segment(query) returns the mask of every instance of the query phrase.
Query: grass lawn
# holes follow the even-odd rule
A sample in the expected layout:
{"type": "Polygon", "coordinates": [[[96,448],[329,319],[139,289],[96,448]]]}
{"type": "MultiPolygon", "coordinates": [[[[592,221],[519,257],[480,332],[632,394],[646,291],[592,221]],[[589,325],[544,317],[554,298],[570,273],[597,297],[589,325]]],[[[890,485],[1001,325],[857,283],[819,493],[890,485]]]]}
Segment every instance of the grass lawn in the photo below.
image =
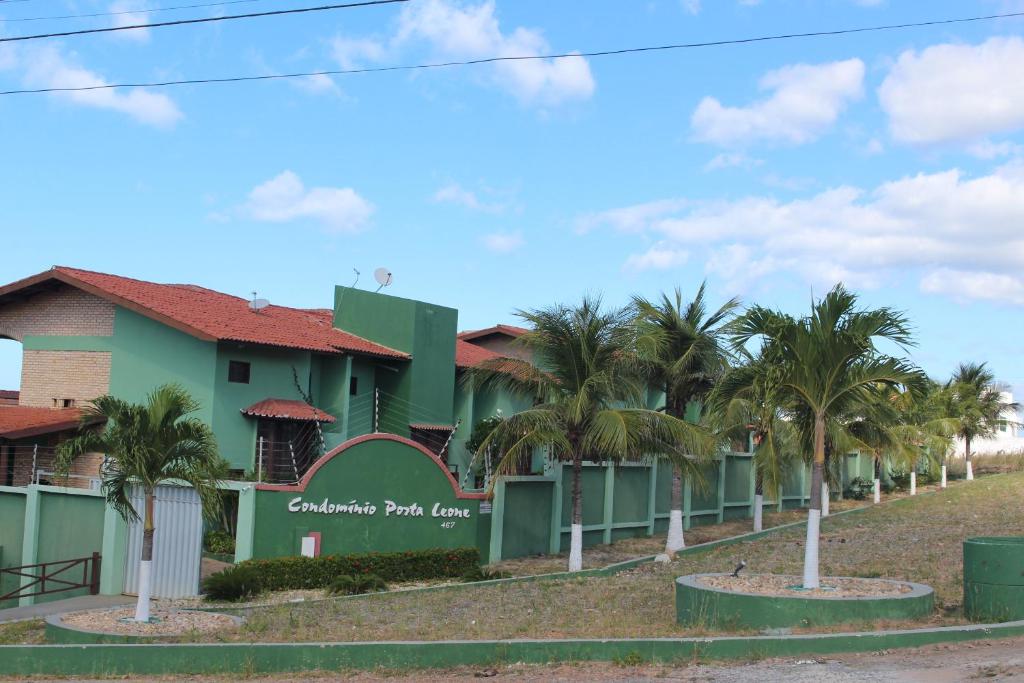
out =
{"type": "MultiPolygon", "coordinates": [[[[796,527],[756,540],[712,550],[665,565],[646,565],[613,577],[571,579],[414,593],[381,594],[362,598],[268,608],[254,613],[240,631],[219,636],[226,640],[308,641],[413,640],[453,639],[670,636],[690,633],[675,624],[673,578],[685,573],[731,570],[739,559],[745,559],[751,572],[800,574],[805,530],[796,527]]],[[[961,622],[961,540],[977,535],[1024,535],[1024,510],[1020,503],[1024,487],[1024,473],[1011,473],[956,484],[944,492],[900,500],[859,513],[822,520],[822,574],[895,578],[926,583],[937,590],[937,609],[931,623],[946,624],[961,622]]]]}

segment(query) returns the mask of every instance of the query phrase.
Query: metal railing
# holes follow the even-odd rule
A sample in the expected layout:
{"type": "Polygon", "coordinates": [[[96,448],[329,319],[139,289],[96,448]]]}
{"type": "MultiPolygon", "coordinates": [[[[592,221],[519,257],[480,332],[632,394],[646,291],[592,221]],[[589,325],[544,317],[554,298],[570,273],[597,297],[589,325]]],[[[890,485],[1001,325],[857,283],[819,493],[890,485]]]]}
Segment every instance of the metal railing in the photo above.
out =
{"type": "Polygon", "coordinates": [[[62,560],[0,569],[0,578],[7,574],[22,579],[27,578],[32,580],[21,585],[16,589],[0,596],[0,601],[25,597],[51,594],[85,588],[89,589],[91,596],[99,593],[101,565],[101,554],[94,551],[90,557],[62,560]],[[82,570],[82,581],[71,581],[69,571],[80,566],[82,570]]]}

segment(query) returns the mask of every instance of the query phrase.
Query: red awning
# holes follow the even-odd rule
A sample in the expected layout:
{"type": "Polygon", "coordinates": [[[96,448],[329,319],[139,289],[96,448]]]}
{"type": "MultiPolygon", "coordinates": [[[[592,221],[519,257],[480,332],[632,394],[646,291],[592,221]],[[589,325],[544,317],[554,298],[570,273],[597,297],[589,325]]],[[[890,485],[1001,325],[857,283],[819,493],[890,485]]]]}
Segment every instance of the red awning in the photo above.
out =
{"type": "Polygon", "coordinates": [[[244,415],[258,417],[335,423],[335,417],[302,401],[268,398],[241,410],[244,415]]]}

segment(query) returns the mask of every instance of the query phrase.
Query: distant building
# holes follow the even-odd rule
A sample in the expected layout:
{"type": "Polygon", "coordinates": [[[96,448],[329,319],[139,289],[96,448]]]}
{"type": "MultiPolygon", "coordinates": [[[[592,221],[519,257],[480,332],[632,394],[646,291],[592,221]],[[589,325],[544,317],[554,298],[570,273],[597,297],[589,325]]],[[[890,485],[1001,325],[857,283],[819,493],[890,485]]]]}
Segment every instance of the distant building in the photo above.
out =
{"type": "MultiPolygon", "coordinates": [[[[971,444],[972,455],[1004,454],[1024,454],[1024,436],[1022,436],[1022,420],[1019,411],[1009,410],[1003,416],[1010,424],[1001,426],[993,437],[982,439],[972,439],[971,444]]],[[[955,456],[960,457],[965,457],[965,443],[963,439],[957,438],[955,444],[955,456]]],[[[1010,403],[1014,401],[1012,393],[1002,391],[1001,395],[1004,402],[1010,403]]]]}

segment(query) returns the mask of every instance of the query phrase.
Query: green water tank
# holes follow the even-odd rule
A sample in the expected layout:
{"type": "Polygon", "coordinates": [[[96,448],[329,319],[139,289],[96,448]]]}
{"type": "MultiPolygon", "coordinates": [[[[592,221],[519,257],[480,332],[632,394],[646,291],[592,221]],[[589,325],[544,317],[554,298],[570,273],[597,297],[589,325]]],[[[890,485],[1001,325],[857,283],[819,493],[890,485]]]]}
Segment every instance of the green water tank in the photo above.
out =
{"type": "Polygon", "coordinates": [[[963,545],[964,613],[969,620],[985,623],[997,623],[1024,619],[1024,537],[979,537],[967,539],[963,545]]]}

